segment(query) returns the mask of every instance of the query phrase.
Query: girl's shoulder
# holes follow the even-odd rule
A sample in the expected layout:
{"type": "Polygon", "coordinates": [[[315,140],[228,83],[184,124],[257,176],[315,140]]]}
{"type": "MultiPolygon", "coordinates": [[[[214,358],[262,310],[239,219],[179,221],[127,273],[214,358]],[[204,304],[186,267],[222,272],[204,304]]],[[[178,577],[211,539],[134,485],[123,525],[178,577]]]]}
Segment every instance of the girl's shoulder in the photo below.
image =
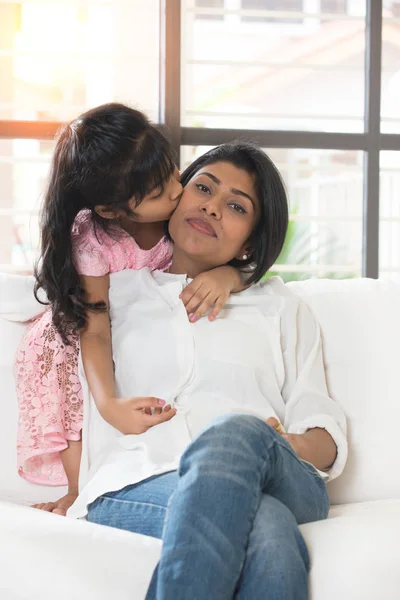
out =
{"type": "Polygon", "coordinates": [[[151,250],[144,250],[139,247],[133,238],[126,233],[122,228],[115,226],[107,233],[93,222],[89,210],[79,212],[74,223],[72,234],[74,257],[74,261],[79,274],[89,276],[102,276],[128,269],[138,270],[144,267],[163,270],[169,266],[172,253],[172,247],[170,242],[163,238],[151,250]]]}
{"type": "Polygon", "coordinates": [[[89,210],[83,210],[78,213],[75,219],[72,229],[72,235],[73,243],[81,246],[89,243],[99,245],[103,245],[109,241],[109,237],[101,227],[97,226],[92,218],[91,211],[89,210]]]}
{"type": "Polygon", "coordinates": [[[113,245],[118,245],[117,241],[100,227],[95,224],[89,210],[84,210],[79,213],[75,219],[72,230],[72,243],[74,262],[77,270],[80,275],[89,276],[103,276],[112,272],[112,260],[109,259],[113,254],[113,245]]]}

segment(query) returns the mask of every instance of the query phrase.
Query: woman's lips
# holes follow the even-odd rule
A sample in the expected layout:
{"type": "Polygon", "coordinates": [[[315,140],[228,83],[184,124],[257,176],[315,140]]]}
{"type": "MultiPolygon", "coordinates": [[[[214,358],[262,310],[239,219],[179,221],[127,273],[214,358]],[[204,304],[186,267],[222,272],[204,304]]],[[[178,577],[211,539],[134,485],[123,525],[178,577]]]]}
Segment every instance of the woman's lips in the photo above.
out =
{"type": "Polygon", "coordinates": [[[202,233],[211,237],[215,237],[216,238],[217,236],[212,226],[206,220],[195,218],[190,218],[186,220],[190,226],[201,233],[202,233]]]}

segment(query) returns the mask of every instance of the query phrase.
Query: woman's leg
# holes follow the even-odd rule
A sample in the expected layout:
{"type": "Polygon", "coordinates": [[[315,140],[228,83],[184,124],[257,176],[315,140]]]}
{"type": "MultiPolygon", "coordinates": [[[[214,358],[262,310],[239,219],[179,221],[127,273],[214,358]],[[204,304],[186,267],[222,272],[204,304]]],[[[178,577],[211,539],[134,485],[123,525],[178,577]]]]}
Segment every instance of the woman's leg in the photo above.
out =
{"type": "Polygon", "coordinates": [[[282,502],[267,494],[263,494],[250,534],[245,561],[237,587],[236,600],[265,600],[284,600],[288,599],[307,600],[308,596],[308,581],[309,557],[306,545],[293,514],[282,502]]]}
{"type": "MultiPolygon", "coordinates": [[[[288,443],[275,431],[260,419],[246,415],[231,415],[218,418],[187,448],[180,461],[178,487],[170,503],[163,536],[163,547],[160,562],[153,576],[147,598],[161,600],[198,600],[203,599],[232,600],[246,558],[246,549],[263,493],[270,495],[287,507],[298,524],[326,518],[329,504],[325,483],[312,467],[300,461],[288,443]]],[[[298,580],[298,586],[305,587],[304,577],[298,580]]],[[[301,598],[305,595],[300,590],[294,598],[301,598]]]]}
{"type": "Polygon", "coordinates": [[[176,488],[178,479],[177,471],[167,473],[153,477],[115,492],[108,493],[95,500],[88,508],[88,521],[154,537],[161,539],[169,500],[176,488]]]}

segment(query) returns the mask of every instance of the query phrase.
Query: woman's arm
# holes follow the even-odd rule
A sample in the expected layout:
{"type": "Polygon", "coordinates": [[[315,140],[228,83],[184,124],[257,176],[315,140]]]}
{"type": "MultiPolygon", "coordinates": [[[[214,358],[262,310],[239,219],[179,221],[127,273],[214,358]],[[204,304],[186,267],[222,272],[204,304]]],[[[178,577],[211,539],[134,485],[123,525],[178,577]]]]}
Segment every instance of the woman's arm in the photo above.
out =
{"type": "Polygon", "coordinates": [[[82,358],[85,374],[96,405],[102,417],[121,432],[127,434],[138,434],[142,433],[152,426],[171,419],[176,411],[167,406],[163,412],[161,407],[165,405],[165,401],[155,398],[119,398],[116,388],[112,355],[112,344],[109,311],[109,275],[98,277],[82,276],[82,281],[86,294],[87,301],[91,303],[104,302],[107,308],[105,312],[99,313],[87,310],[87,325],[81,333],[81,344],[82,358]]]}
{"type": "Polygon", "coordinates": [[[308,430],[302,434],[288,434],[284,432],[280,423],[276,418],[270,417],[265,422],[279,433],[289,442],[296,453],[301,459],[311,463],[317,468],[322,471],[330,469],[335,461],[337,456],[337,447],[331,435],[325,429],[319,428],[313,428],[308,430]]]}
{"type": "Polygon", "coordinates": [[[311,463],[318,469],[322,471],[329,470],[335,462],[337,455],[337,447],[333,438],[326,429],[318,428],[313,428],[308,430],[303,434],[283,434],[283,436],[291,445],[300,458],[311,463]]]}
{"type": "Polygon", "coordinates": [[[341,408],[328,394],[323,358],[320,329],[312,312],[305,302],[294,299],[291,303],[292,309],[282,313],[282,337],[285,378],[282,393],[286,406],[284,426],[288,436],[288,440],[302,459],[309,461],[321,470],[330,470],[330,478],[337,477],[343,470],[347,457],[346,424],[345,416],[341,408]],[[293,302],[297,303],[296,310],[293,310],[293,302]]]}

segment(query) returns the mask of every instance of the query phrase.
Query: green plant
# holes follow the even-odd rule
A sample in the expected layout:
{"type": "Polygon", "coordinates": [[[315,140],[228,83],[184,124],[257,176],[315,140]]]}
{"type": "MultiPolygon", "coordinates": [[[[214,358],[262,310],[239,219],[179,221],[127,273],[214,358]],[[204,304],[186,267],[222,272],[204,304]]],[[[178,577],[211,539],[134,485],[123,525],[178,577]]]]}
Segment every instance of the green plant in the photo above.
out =
{"type": "MultiPolygon", "coordinates": [[[[320,243],[316,236],[311,230],[311,223],[306,221],[299,221],[295,219],[289,220],[288,228],[283,248],[275,264],[274,270],[268,272],[264,277],[264,279],[277,275],[281,277],[284,282],[305,280],[311,278],[318,278],[317,274],[305,271],[279,271],[279,265],[308,265],[313,263],[313,254],[318,253],[319,263],[323,272],[325,264],[328,268],[337,260],[337,256],[343,253],[344,249],[340,244],[335,234],[329,233],[324,243],[320,243]]],[[[357,273],[339,273],[326,270],[323,274],[323,278],[336,279],[351,279],[357,277],[357,273]]],[[[291,211],[293,215],[298,214],[298,207],[294,206],[291,211]]]]}

